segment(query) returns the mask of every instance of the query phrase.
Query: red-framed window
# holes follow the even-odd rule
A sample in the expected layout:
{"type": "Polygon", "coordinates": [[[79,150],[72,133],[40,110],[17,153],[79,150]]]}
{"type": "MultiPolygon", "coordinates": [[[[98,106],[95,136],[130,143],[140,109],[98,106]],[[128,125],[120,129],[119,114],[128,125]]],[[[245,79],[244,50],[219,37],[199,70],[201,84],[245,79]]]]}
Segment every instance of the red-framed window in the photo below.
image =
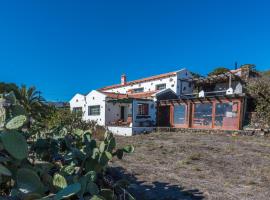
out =
{"type": "Polygon", "coordinates": [[[149,115],[149,104],[145,103],[139,103],[138,106],[138,115],[142,116],[146,116],[149,115]]]}

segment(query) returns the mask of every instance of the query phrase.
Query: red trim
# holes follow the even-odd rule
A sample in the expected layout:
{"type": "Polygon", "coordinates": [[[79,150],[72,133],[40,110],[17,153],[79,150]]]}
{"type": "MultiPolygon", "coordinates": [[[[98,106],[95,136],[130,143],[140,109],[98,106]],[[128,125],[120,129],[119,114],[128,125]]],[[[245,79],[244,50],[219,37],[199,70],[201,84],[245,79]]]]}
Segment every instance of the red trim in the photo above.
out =
{"type": "MultiPolygon", "coordinates": [[[[179,128],[190,128],[207,129],[228,130],[239,130],[241,127],[241,120],[243,108],[243,101],[240,99],[230,99],[232,100],[226,99],[222,99],[224,100],[214,100],[208,101],[210,100],[204,100],[193,102],[189,102],[184,104],[186,105],[186,123],[184,124],[174,124],[174,106],[179,104],[170,103],[170,118],[169,120],[172,127],[179,128]],[[216,126],[215,124],[216,110],[216,104],[219,103],[227,103],[230,102],[237,103],[237,113],[235,119],[237,122],[236,126],[216,126]],[[194,124],[194,117],[195,105],[199,103],[210,103],[212,106],[212,122],[211,126],[207,126],[199,125],[194,124]]],[[[180,105],[183,105],[184,103],[180,103],[180,105]]],[[[161,105],[159,104],[159,106],[163,106],[161,105]]]]}
{"type": "Polygon", "coordinates": [[[189,123],[188,116],[189,116],[188,113],[188,105],[186,104],[176,104],[179,105],[185,105],[185,123],[183,124],[174,124],[174,107],[177,105],[172,105],[172,110],[171,114],[172,112],[171,116],[172,120],[171,121],[172,126],[176,128],[188,128],[189,125],[187,124],[189,123]]]}

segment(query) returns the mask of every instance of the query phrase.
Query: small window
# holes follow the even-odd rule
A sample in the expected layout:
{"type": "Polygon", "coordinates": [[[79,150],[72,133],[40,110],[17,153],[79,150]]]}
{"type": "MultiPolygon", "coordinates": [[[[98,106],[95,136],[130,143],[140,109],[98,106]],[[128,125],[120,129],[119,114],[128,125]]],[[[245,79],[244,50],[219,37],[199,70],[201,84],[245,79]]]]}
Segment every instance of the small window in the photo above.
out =
{"type": "Polygon", "coordinates": [[[82,111],[82,107],[74,107],[73,110],[74,113],[81,113],[82,111]]]}
{"type": "Polygon", "coordinates": [[[141,103],[139,104],[138,105],[138,115],[142,116],[149,115],[149,105],[145,103],[141,103]]]}
{"type": "Polygon", "coordinates": [[[161,90],[166,89],[166,84],[160,84],[156,85],[156,90],[161,90]]]}
{"type": "Polygon", "coordinates": [[[144,92],[144,88],[143,87],[141,88],[137,88],[133,89],[133,93],[137,93],[144,92]]]}
{"type": "Polygon", "coordinates": [[[95,105],[97,106],[88,106],[88,115],[91,116],[95,116],[100,115],[100,105],[95,105]]]}

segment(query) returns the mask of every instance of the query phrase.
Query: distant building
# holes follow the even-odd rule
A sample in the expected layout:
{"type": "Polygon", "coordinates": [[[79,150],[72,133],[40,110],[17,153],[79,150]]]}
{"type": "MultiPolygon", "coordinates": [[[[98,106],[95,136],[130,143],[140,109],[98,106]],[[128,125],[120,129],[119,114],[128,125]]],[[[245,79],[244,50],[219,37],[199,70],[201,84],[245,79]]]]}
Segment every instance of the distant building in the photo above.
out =
{"type": "Polygon", "coordinates": [[[65,108],[70,108],[70,106],[69,102],[46,102],[47,105],[50,105],[55,107],[56,108],[60,108],[58,109],[65,108]]]}

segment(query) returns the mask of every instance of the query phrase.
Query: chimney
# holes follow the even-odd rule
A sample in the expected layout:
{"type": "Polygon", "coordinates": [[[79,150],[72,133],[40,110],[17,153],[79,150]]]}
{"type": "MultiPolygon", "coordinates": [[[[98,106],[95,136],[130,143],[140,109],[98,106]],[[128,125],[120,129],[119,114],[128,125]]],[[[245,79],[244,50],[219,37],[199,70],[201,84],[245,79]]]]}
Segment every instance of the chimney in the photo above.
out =
{"type": "Polygon", "coordinates": [[[125,74],[124,73],[121,77],[121,85],[125,85],[127,81],[125,80],[127,79],[125,74]]]}

